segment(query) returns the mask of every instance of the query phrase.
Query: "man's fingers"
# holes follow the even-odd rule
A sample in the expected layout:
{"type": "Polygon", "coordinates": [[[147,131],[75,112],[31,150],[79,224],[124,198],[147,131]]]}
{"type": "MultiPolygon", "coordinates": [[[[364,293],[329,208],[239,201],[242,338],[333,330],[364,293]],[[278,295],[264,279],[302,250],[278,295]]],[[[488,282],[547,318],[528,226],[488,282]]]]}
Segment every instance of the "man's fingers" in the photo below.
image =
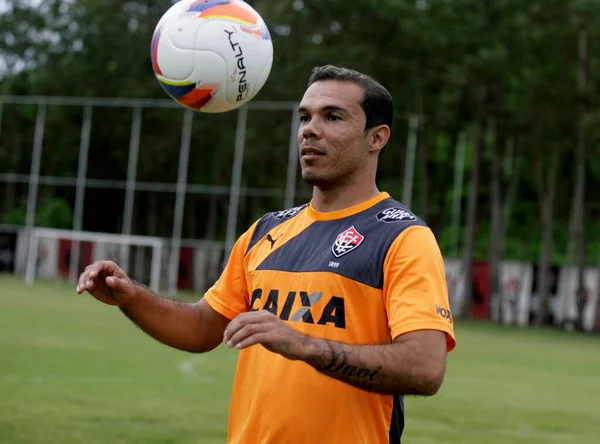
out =
{"type": "Polygon", "coordinates": [[[112,276],[110,276],[105,279],[105,284],[114,290],[119,293],[125,293],[129,290],[128,281],[127,281],[123,279],[112,276]]]}
{"type": "Polygon", "coordinates": [[[86,282],[89,276],[90,272],[92,268],[92,265],[88,265],[82,273],[80,274],[77,287],[77,292],[79,293],[83,292],[86,288],[86,282]]]}
{"type": "Polygon", "coordinates": [[[93,290],[97,285],[99,277],[102,274],[108,276],[113,276],[123,280],[126,276],[118,266],[117,264],[111,261],[97,261],[92,264],[88,265],[80,276],[78,284],[76,288],[77,292],[81,293],[86,290],[93,290]]]}
{"type": "Polygon", "coordinates": [[[245,340],[249,337],[258,333],[264,332],[266,330],[266,326],[262,324],[256,324],[254,323],[245,325],[241,328],[232,334],[225,338],[227,344],[230,348],[237,346],[241,342],[245,340]]]}
{"type": "Polygon", "coordinates": [[[246,324],[246,317],[251,313],[243,313],[239,315],[229,323],[224,332],[224,342],[228,342],[234,334],[246,324]]]}
{"type": "Polygon", "coordinates": [[[122,279],[126,277],[126,275],[116,263],[112,261],[100,261],[98,264],[98,272],[101,270],[105,272],[106,274],[114,276],[118,278],[122,279]]]}
{"type": "Polygon", "coordinates": [[[94,278],[98,276],[102,272],[108,275],[113,275],[118,267],[113,262],[109,261],[97,261],[88,266],[87,273],[88,278],[94,278]]]}
{"type": "MultiPolygon", "coordinates": [[[[226,329],[224,333],[224,341],[228,342],[236,333],[247,325],[251,324],[262,323],[269,318],[263,314],[264,310],[259,311],[243,313],[239,315],[233,320],[229,324],[226,329]]],[[[271,315],[268,311],[267,313],[271,315]]]]}
{"type": "Polygon", "coordinates": [[[94,287],[95,282],[92,278],[91,280],[89,276],[85,271],[80,277],[77,288],[77,291],[80,293],[86,290],[88,290],[94,287]]]}
{"type": "Polygon", "coordinates": [[[235,345],[235,347],[241,350],[242,349],[249,347],[253,345],[266,343],[270,340],[268,332],[263,332],[259,333],[256,333],[249,336],[235,345]]]}

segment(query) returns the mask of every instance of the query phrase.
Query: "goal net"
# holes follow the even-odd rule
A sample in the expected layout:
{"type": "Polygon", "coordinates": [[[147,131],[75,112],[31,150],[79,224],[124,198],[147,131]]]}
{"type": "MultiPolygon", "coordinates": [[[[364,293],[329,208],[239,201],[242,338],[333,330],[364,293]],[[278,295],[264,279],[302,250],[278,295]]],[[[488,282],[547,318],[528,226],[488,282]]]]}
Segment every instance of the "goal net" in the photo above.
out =
{"type": "Polygon", "coordinates": [[[162,239],[157,237],[75,231],[45,228],[34,228],[21,237],[21,245],[16,248],[22,253],[17,255],[17,268],[24,268],[26,284],[32,285],[37,277],[68,277],[69,281],[75,282],[86,266],[97,260],[111,260],[118,264],[128,275],[137,281],[147,284],[153,291],[159,292],[161,284],[161,265],[164,243],[162,239]]]}

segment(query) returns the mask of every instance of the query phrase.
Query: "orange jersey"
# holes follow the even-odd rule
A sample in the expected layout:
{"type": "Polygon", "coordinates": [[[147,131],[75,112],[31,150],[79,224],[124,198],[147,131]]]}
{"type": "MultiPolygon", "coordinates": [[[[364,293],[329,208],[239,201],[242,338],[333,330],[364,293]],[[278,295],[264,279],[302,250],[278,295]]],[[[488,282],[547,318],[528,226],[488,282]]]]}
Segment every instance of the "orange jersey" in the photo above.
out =
{"type": "MultiPolygon", "coordinates": [[[[385,192],[368,201],[344,210],[321,214],[308,205],[265,215],[237,240],[223,274],[205,296],[210,306],[230,320],[247,311],[268,310],[297,330],[310,336],[355,344],[386,344],[405,332],[424,329],[440,330],[447,333],[447,351],[454,349],[455,341],[448,299],[442,255],[432,232],[424,223],[385,192]]],[[[291,361],[258,345],[240,351],[230,407],[228,442],[234,444],[369,443],[399,443],[404,425],[402,396],[383,395],[362,390],[323,374],[302,361],[291,361]]]]}

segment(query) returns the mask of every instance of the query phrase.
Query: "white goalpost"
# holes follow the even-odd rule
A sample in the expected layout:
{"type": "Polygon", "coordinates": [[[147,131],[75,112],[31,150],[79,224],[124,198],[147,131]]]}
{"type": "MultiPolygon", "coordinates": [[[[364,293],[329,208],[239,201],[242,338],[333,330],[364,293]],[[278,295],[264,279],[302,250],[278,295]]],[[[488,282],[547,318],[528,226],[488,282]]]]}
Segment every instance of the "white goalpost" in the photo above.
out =
{"type": "MultiPolygon", "coordinates": [[[[119,247],[119,265],[127,272],[129,253],[129,246],[151,247],[151,261],[149,287],[155,292],[159,292],[160,288],[161,263],[164,244],[163,240],[157,237],[102,233],[43,228],[34,228],[28,231],[28,241],[26,258],[25,281],[27,285],[32,285],[35,281],[39,253],[40,239],[68,240],[72,242],[72,246],[69,275],[72,281],[77,275],[80,252],[80,242],[90,242],[95,245],[112,244],[119,247]]],[[[105,255],[102,259],[109,259],[109,255],[105,255]]]]}

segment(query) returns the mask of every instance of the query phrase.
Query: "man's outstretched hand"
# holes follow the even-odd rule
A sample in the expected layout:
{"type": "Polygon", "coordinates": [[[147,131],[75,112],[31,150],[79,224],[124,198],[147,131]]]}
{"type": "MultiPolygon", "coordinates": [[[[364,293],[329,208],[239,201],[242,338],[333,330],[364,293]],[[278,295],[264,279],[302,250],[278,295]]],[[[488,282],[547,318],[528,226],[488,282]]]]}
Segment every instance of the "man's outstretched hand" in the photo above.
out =
{"type": "Polygon", "coordinates": [[[118,265],[111,261],[97,261],[87,267],[80,276],[76,290],[79,295],[86,291],[97,299],[105,304],[123,306],[130,302],[136,295],[136,285],[118,265]]]}

